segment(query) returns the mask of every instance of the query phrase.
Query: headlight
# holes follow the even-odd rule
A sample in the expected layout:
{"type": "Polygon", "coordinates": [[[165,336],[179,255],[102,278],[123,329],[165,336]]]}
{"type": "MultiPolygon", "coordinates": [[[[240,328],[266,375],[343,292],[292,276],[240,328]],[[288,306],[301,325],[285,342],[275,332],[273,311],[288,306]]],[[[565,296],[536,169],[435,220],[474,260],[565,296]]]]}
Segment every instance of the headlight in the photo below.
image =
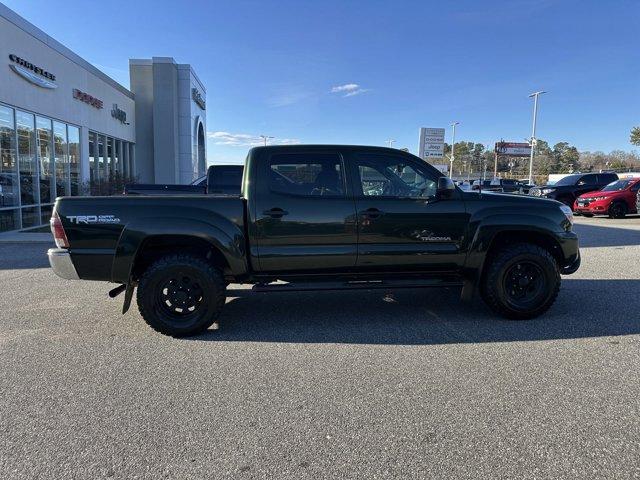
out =
{"type": "Polygon", "coordinates": [[[560,205],[560,209],[564,214],[569,222],[573,225],[574,221],[574,218],[572,210],[569,206],[565,205],[560,205]]]}
{"type": "Polygon", "coordinates": [[[541,190],[542,194],[545,195],[551,193],[555,191],[555,189],[551,188],[546,188],[541,190]]]}

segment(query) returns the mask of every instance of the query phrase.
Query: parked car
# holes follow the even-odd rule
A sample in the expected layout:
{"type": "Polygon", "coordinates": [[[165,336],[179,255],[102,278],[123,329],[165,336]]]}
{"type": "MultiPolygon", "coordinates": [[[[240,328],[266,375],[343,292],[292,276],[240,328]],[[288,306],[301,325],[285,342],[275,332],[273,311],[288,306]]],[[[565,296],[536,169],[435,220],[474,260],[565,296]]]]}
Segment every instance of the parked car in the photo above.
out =
{"type": "Polygon", "coordinates": [[[212,326],[224,306],[227,283],[250,283],[261,292],[373,288],[462,287],[462,299],[469,300],[476,290],[496,313],[511,319],[533,318],[545,312],[554,302],[560,288],[560,274],[573,274],[581,264],[577,236],[572,230],[572,210],[556,201],[523,196],[461,191],[437,169],[407,152],[382,147],[300,145],[255,147],[247,157],[241,195],[179,196],[58,197],[50,224],[58,247],[47,252],[53,270],[62,278],[111,281],[121,284],[109,294],[125,293],[124,311],[128,310],[135,287],[141,315],[154,330],[173,336],[194,334],[212,326]]]}
{"type": "Polygon", "coordinates": [[[622,218],[629,213],[633,214],[638,212],[636,204],[637,195],[640,188],[640,178],[626,178],[612,182],[600,190],[581,195],[576,200],[574,206],[574,213],[590,217],[594,215],[608,215],[612,218],[622,218]]]}
{"type": "Polygon", "coordinates": [[[200,195],[208,193],[214,194],[227,194],[238,195],[240,192],[240,188],[243,171],[243,165],[211,165],[207,171],[207,175],[198,178],[188,185],[168,184],[125,184],[124,195],[200,195]]]}
{"type": "Polygon", "coordinates": [[[524,184],[517,180],[496,178],[491,180],[478,180],[474,181],[471,187],[472,190],[478,190],[499,192],[508,193],[528,193],[529,189],[528,185],[524,184]]]}
{"type": "Polygon", "coordinates": [[[611,182],[618,180],[618,175],[614,173],[588,173],[584,174],[574,174],[565,176],[552,185],[546,185],[530,188],[529,195],[540,197],[540,196],[560,201],[569,207],[573,208],[576,199],[582,194],[599,190],[611,182]]]}

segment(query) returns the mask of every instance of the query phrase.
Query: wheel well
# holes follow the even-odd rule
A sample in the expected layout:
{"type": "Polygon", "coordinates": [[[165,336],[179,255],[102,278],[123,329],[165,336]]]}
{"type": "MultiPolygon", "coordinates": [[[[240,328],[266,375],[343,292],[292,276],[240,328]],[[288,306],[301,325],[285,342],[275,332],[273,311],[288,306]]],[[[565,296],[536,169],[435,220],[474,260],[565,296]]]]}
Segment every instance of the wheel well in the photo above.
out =
{"type": "Polygon", "coordinates": [[[506,231],[497,233],[491,243],[487,253],[487,261],[493,256],[503,247],[510,244],[519,243],[527,243],[534,244],[549,251],[556,260],[559,266],[563,263],[564,259],[562,250],[559,244],[553,237],[539,232],[529,231],[506,231]]]}
{"type": "Polygon", "coordinates": [[[224,273],[229,273],[229,265],[224,256],[217,248],[205,240],[197,237],[185,235],[163,235],[161,236],[154,236],[147,238],[139,248],[134,261],[132,272],[133,278],[138,278],[150,265],[163,256],[177,252],[190,254],[204,259],[216,266],[222,269],[224,273]]]}

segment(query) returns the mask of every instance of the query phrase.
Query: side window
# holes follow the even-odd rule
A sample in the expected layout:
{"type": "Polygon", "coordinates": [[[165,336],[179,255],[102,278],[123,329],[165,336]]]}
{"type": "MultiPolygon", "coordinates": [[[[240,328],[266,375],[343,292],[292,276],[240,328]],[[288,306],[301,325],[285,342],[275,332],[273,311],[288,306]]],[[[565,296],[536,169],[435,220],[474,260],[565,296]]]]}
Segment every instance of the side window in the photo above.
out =
{"type": "Polygon", "coordinates": [[[271,191],[279,193],[307,196],[344,196],[344,182],[343,171],[340,157],[336,154],[281,154],[272,156],[269,163],[269,186],[271,191]]]}
{"type": "Polygon", "coordinates": [[[638,181],[631,187],[631,191],[634,192],[638,192],[640,189],[640,181],[638,181]]]}
{"type": "Polygon", "coordinates": [[[602,175],[599,175],[600,184],[601,183],[608,184],[618,180],[617,176],[613,174],[606,174],[602,175]]]}
{"type": "Polygon", "coordinates": [[[360,154],[355,157],[358,171],[360,184],[363,196],[382,196],[427,198],[435,196],[437,187],[436,179],[429,177],[428,173],[406,159],[398,157],[388,157],[380,155],[372,155],[360,154]]]}
{"type": "Polygon", "coordinates": [[[595,175],[585,175],[578,181],[577,185],[581,186],[582,185],[597,185],[597,176],[595,175]]]}

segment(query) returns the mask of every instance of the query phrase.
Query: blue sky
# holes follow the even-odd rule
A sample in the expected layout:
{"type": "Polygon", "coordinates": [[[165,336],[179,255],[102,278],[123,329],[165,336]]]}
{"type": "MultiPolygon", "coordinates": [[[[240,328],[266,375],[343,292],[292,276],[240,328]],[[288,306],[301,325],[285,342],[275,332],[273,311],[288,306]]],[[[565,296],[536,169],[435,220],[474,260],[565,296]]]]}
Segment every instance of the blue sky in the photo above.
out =
{"type": "Polygon", "coordinates": [[[541,97],[538,136],[552,143],[565,140],[584,150],[633,149],[628,140],[630,127],[640,124],[640,1],[609,0],[415,1],[217,1],[77,1],[3,0],[6,5],[114,78],[128,87],[128,59],[172,55],[179,63],[190,63],[206,86],[209,163],[240,162],[258,135],[269,134],[279,143],[348,143],[382,145],[391,137],[397,146],[417,152],[419,127],[447,127],[452,120],[460,121],[456,139],[492,143],[501,138],[519,142],[530,135],[532,106],[527,94],[540,88],[550,92],[541,97]]]}

